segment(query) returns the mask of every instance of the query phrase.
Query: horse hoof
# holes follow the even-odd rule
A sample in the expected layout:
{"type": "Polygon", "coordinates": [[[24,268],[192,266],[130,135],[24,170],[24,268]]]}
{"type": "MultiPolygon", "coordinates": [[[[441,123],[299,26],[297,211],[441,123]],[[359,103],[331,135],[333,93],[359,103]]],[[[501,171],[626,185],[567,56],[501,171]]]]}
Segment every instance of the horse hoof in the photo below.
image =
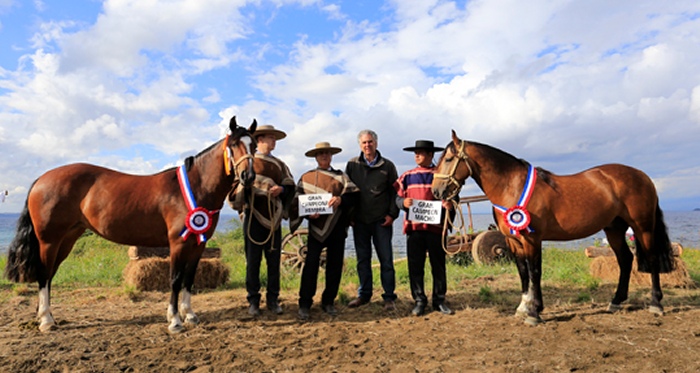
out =
{"type": "Polygon", "coordinates": [[[185,322],[184,320],[185,325],[195,325],[199,324],[200,320],[199,320],[198,316],[194,315],[188,315],[187,317],[186,315],[185,322]]]}
{"type": "Polygon", "coordinates": [[[610,303],[607,309],[607,312],[610,313],[615,313],[621,311],[623,307],[622,306],[622,305],[610,303]]]}
{"type": "Polygon", "coordinates": [[[184,329],[183,325],[179,324],[172,325],[172,324],[168,326],[168,331],[172,334],[178,334],[183,332],[184,330],[184,329]]]}
{"type": "Polygon", "coordinates": [[[56,324],[52,323],[48,323],[46,324],[41,324],[39,327],[40,332],[46,333],[57,329],[57,328],[56,324]]]}
{"type": "Polygon", "coordinates": [[[536,326],[545,322],[539,317],[537,317],[527,316],[524,321],[525,324],[528,325],[532,326],[536,326]]]}
{"type": "Polygon", "coordinates": [[[526,311],[522,311],[518,309],[518,311],[517,309],[513,317],[523,319],[528,317],[528,315],[526,311]]]}
{"type": "Polygon", "coordinates": [[[649,306],[649,312],[657,316],[664,316],[664,311],[662,307],[658,306],[649,306]]]}

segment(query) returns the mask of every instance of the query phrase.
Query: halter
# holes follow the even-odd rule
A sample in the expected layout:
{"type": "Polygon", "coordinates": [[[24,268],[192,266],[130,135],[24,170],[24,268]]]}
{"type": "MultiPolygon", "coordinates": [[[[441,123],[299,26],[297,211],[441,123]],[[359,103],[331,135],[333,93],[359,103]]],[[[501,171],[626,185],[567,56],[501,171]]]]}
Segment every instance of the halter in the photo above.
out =
{"type": "Polygon", "coordinates": [[[435,173],[433,177],[440,179],[447,179],[449,184],[455,184],[457,188],[456,188],[454,193],[444,199],[452,199],[458,194],[460,189],[463,184],[456,180],[454,176],[458,165],[460,160],[463,160],[469,171],[469,175],[467,177],[472,175],[473,173],[472,169],[469,163],[469,157],[464,150],[466,145],[466,141],[461,140],[459,150],[456,156],[458,158],[456,162],[454,162],[448,174],[435,173]]]}
{"type": "MultiPolygon", "coordinates": [[[[236,171],[239,164],[245,161],[249,161],[252,167],[253,157],[249,152],[239,158],[238,160],[234,160],[232,149],[228,146],[228,142],[230,135],[227,135],[225,139],[222,144],[224,161],[224,164],[226,175],[230,175],[232,169],[236,171]]],[[[235,173],[236,178],[241,179],[241,174],[235,173]]]]}

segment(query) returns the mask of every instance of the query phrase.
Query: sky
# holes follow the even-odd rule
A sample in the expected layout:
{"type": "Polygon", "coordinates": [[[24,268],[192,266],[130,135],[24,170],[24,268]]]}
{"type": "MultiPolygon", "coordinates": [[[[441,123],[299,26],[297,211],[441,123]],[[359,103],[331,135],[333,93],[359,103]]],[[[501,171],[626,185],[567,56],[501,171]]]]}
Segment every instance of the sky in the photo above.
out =
{"type": "MultiPolygon", "coordinates": [[[[233,114],[246,127],[254,118],[261,124],[271,124],[287,133],[273,154],[285,161],[296,178],[316,164],[302,154],[317,142],[328,141],[344,150],[333,158],[333,166],[343,170],[348,159],[360,153],[356,134],[365,128],[377,131],[379,152],[396,164],[399,174],[414,167],[413,154],[402,150],[422,138],[443,146],[449,142],[452,129],[463,139],[489,144],[557,174],[572,174],[603,163],[623,163],[643,170],[654,180],[663,210],[685,211],[700,207],[700,163],[697,153],[700,142],[700,3],[696,0],[586,0],[490,0],[468,1],[414,0],[365,1],[297,0],[173,0],[167,1],[145,0],[0,0],[0,189],[9,191],[0,213],[20,212],[31,183],[46,171],[68,163],[87,162],[134,174],[151,174],[176,165],[222,138],[233,114]]],[[[462,190],[462,196],[482,194],[472,180],[462,190]]],[[[474,211],[489,211],[485,203],[474,211]]]]}

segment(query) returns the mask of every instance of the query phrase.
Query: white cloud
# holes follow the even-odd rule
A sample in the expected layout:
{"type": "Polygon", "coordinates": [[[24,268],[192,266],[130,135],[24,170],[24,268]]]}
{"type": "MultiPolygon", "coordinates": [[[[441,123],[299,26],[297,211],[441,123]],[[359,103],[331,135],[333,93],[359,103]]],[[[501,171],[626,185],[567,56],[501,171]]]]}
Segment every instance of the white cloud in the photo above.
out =
{"type": "MultiPolygon", "coordinates": [[[[27,49],[14,72],[6,65],[0,67],[0,146],[14,158],[0,161],[0,172],[15,172],[13,164],[29,164],[14,186],[0,180],[0,189],[26,188],[39,173],[62,163],[85,160],[132,172],[154,172],[202,149],[222,136],[232,114],[246,127],[253,117],[287,131],[288,137],[279,143],[276,154],[288,162],[296,176],[313,164],[302,153],[318,141],[326,140],[345,149],[332,163],[340,168],[358,152],[355,136],[360,129],[371,128],[380,133],[379,149],[402,169],[412,167],[412,158],[400,150],[420,137],[446,144],[451,128],[467,139],[488,143],[558,173],[570,173],[607,161],[628,163],[652,175],[663,197],[698,196],[691,187],[700,181],[693,157],[700,134],[700,5],[694,1],[523,1],[509,0],[444,1],[394,0],[374,4],[305,0],[251,1],[201,0],[163,1],[107,0],[91,22],[51,18],[51,12],[42,12],[31,40],[16,42],[27,49]],[[311,25],[293,17],[310,12],[326,18],[311,25]]],[[[7,0],[0,0],[0,9],[12,15],[15,10],[7,0]]]]}

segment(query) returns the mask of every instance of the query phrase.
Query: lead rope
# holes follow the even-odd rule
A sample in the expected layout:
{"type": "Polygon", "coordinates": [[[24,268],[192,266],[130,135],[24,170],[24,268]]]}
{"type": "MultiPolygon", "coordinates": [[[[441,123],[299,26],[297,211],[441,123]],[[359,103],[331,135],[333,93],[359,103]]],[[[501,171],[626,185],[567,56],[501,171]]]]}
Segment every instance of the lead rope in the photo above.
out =
{"type": "Polygon", "coordinates": [[[268,195],[267,201],[269,218],[271,227],[270,232],[265,240],[261,242],[254,240],[251,234],[251,230],[252,220],[254,217],[254,208],[255,195],[254,191],[251,191],[251,203],[250,201],[251,210],[247,228],[247,235],[251,242],[255,244],[260,246],[264,245],[269,242],[272,238],[276,229],[274,229],[275,223],[273,220],[272,207],[272,199],[268,195]]]}
{"type": "Polygon", "coordinates": [[[447,233],[449,229],[456,227],[455,223],[450,216],[449,210],[446,210],[446,216],[443,224],[442,237],[443,237],[442,244],[443,249],[448,256],[452,257],[461,251],[461,246],[468,244],[468,233],[465,226],[464,217],[462,213],[462,207],[460,202],[451,199],[447,201],[451,203],[455,212],[455,216],[459,216],[460,223],[459,227],[456,231],[456,235],[460,249],[452,253],[447,248],[447,233]]]}

